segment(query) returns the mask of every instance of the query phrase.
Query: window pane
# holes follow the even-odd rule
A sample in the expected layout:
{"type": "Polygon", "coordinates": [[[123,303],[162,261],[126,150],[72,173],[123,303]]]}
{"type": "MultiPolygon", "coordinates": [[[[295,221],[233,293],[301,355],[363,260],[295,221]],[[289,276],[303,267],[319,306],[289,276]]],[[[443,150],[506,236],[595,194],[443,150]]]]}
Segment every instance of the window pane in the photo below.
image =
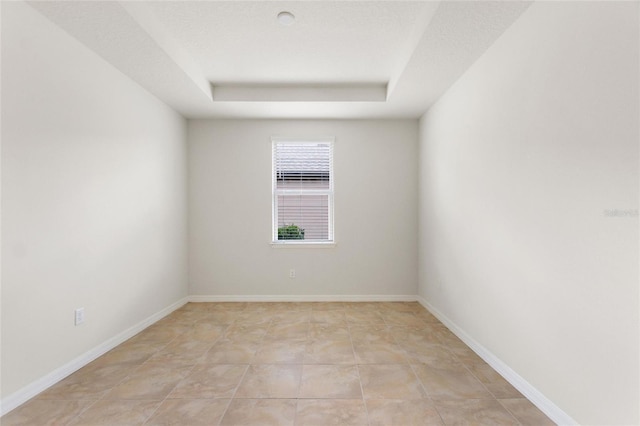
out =
{"type": "Polygon", "coordinates": [[[325,143],[308,144],[284,143],[275,145],[275,165],[276,189],[330,189],[330,182],[331,146],[325,143]]]}
{"type": "Polygon", "coordinates": [[[273,138],[273,230],[274,240],[333,241],[333,139],[329,138],[313,141],[308,140],[304,141],[280,140],[273,138]]]}
{"type": "Polygon", "coordinates": [[[328,222],[329,216],[329,195],[277,195],[278,229],[290,225],[296,225],[304,231],[304,240],[327,240],[329,236],[328,222]]]}

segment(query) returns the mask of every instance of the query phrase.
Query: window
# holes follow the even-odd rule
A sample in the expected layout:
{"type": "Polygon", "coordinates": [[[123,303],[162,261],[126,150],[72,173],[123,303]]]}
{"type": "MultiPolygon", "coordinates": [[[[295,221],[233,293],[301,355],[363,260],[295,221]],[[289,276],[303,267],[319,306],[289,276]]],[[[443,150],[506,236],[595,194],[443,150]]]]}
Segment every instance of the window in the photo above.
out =
{"type": "Polygon", "coordinates": [[[274,243],[290,244],[303,243],[324,243],[333,242],[333,139],[312,140],[295,140],[272,138],[272,165],[273,169],[272,186],[273,221],[272,238],[274,243]]]}

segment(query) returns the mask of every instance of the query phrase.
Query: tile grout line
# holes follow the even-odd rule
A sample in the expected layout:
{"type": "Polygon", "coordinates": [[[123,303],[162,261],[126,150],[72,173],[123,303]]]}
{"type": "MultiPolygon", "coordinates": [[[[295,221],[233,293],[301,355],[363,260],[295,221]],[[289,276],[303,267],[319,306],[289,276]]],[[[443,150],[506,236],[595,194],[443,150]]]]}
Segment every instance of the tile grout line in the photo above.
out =
{"type": "MultiPolygon", "coordinates": [[[[407,359],[409,362],[409,366],[419,384],[428,400],[430,401],[433,408],[435,410],[443,425],[446,425],[445,421],[437,407],[437,406],[431,395],[427,390],[423,382],[417,374],[415,370],[414,365],[407,355],[407,359]]],[[[406,351],[403,346],[399,343],[397,337],[393,336],[396,343],[402,347],[406,351]]],[[[421,330],[423,328],[417,327],[421,330]]]]}
{"type": "MultiPolygon", "coordinates": [[[[251,361],[254,361],[257,354],[262,345],[265,338],[268,333],[269,328],[273,325],[273,318],[270,318],[266,327],[266,332],[262,335],[254,352],[253,357],[247,365],[244,373],[235,388],[233,394],[229,400],[228,404],[220,418],[218,425],[222,424],[222,422],[229,411],[229,409],[234,401],[235,401],[238,390],[242,384],[252,365],[251,361]]],[[[233,323],[228,325],[229,329],[233,323]]]]}
{"type": "MultiPolygon", "coordinates": [[[[122,379],[108,389],[102,392],[99,398],[95,400],[84,409],[73,417],[66,425],[74,424],[72,423],[77,420],[79,421],[82,415],[92,407],[101,401],[109,401],[106,397],[112,390],[116,388],[126,380],[136,371],[140,368],[150,359],[177,338],[176,336],[163,345],[159,347],[141,363],[136,365],[136,367],[132,370],[130,374],[125,375],[122,379]]],[[[104,356],[115,349],[126,343],[145,331],[145,329],[125,341],[102,356],[104,356]]],[[[112,365],[117,365],[128,364],[126,363],[115,363],[113,364],[105,364],[105,366],[112,365]]],[[[147,418],[142,424],[146,423],[149,418],[147,418]]],[[[97,358],[94,362],[101,358],[97,358]]],[[[153,323],[150,327],[154,325],[153,323]]]]}
{"type": "MultiPolygon", "coordinates": [[[[488,394],[492,396],[494,401],[506,411],[515,420],[518,425],[521,425],[521,423],[510,410],[507,409],[498,399],[494,393],[488,387],[469,367],[466,362],[463,361],[456,352],[453,351],[450,346],[445,340],[438,338],[452,356],[452,358],[458,361],[469,374],[476,380],[480,383],[482,387],[486,390],[488,394]]],[[[465,343],[465,347],[469,348],[468,347],[465,343]]],[[[476,399],[482,399],[481,397],[476,399]]]]}
{"type": "MultiPolygon", "coordinates": [[[[248,371],[250,367],[250,364],[247,364],[244,372],[242,376],[238,382],[227,404],[218,421],[217,425],[220,426],[231,405],[235,398],[235,396],[248,371]]],[[[222,338],[225,334],[225,333],[231,326],[235,321],[235,319],[232,323],[228,324],[222,334],[216,342],[222,338]]],[[[270,319],[269,323],[272,321],[270,319]]],[[[212,349],[210,347],[209,351],[212,349]]],[[[246,309],[240,311],[244,311],[246,309]]],[[[255,357],[255,352],[254,355],[255,357]]]]}
{"type": "Polygon", "coordinates": [[[306,350],[309,339],[311,319],[312,313],[309,314],[309,315],[305,340],[305,350],[302,355],[302,361],[300,373],[300,377],[298,382],[298,386],[296,390],[295,407],[293,421],[293,425],[295,425],[297,421],[298,412],[300,400],[301,400],[300,393],[302,385],[302,381],[304,373],[304,359],[306,354],[306,350]]]}
{"type": "MultiPolygon", "coordinates": [[[[142,425],[146,424],[167,400],[171,394],[177,387],[178,385],[188,377],[197,366],[197,360],[189,371],[185,375],[185,376],[180,379],[161,401],[158,405],[147,417],[142,423],[142,425]]],[[[172,342],[178,339],[178,335],[167,344],[163,348],[168,346],[172,342]]],[[[190,329],[193,329],[197,321],[193,321],[191,325],[190,324],[190,329]]],[[[153,355],[147,359],[142,365],[143,365],[153,357],[153,355]]],[[[160,350],[154,354],[155,356],[160,350]]],[[[217,339],[215,339],[213,345],[217,339]]]]}
{"type": "Polygon", "coordinates": [[[496,398],[496,400],[500,406],[501,406],[515,419],[518,424],[519,425],[523,425],[523,424],[508,407],[507,407],[500,401],[501,400],[496,398]]]}
{"type": "MultiPolygon", "coordinates": [[[[83,409],[78,413],[72,417],[69,421],[65,423],[65,426],[70,425],[72,425],[75,421],[80,419],[81,415],[94,405],[100,401],[100,399],[96,400],[93,401],[93,402],[83,409]]],[[[0,421],[0,426],[2,423],[0,419],[0,421]]]]}
{"type": "MultiPolygon", "coordinates": [[[[142,424],[146,424],[152,419],[155,414],[169,398],[170,396],[180,384],[189,377],[194,370],[199,364],[198,360],[201,360],[224,334],[224,332],[228,329],[230,325],[227,325],[221,335],[214,339],[210,346],[200,357],[189,370],[184,377],[179,380],[176,384],[167,394],[164,398],[156,408],[145,420],[142,424]]],[[[190,330],[192,330],[199,321],[194,319],[190,326],[190,330]]],[[[172,342],[178,339],[178,335],[169,342],[163,348],[167,347],[172,342]]],[[[153,355],[147,359],[142,365],[146,364],[153,356],[153,355]]],[[[154,354],[154,355],[158,353],[161,349],[154,354]]],[[[223,420],[221,416],[220,421],[223,420]]]]}
{"type": "MultiPolygon", "coordinates": [[[[350,340],[355,365],[361,392],[363,404],[365,409],[365,413],[367,420],[367,424],[371,426],[371,421],[368,408],[367,401],[365,397],[364,389],[360,372],[360,365],[357,358],[355,351],[355,346],[353,343],[353,339],[351,331],[351,326],[352,326],[351,322],[347,321],[347,329],[349,333],[349,342],[350,340]]],[[[345,313],[345,320],[347,319],[345,313]]]]}

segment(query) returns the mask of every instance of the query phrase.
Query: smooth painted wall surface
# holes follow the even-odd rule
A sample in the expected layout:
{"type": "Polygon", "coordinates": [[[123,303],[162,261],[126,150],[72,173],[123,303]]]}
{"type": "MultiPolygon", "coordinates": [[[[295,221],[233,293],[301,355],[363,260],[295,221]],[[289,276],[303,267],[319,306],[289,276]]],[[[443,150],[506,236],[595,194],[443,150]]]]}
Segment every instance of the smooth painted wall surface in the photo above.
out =
{"type": "Polygon", "coordinates": [[[373,121],[200,120],[189,121],[189,147],[190,293],[194,296],[274,296],[415,295],[417,291],[417,168],[418,120],[373,121]],[[334,137],[335,211],[335,239],[337,243],[334,248],[272,248],[271,243],[271,140],[271,136],[290,137],[334,137]],[[296,279],[289,278],[289,269],[296,269],[296,279]]]}
{"type": "Polygon", "coordinates": [[[24,3],[2,2],[2,397],[8,396],[187,295],[186,198],[186,121],[24,3]],[[86,324],[74,327],[74,308],[85,307],[86,324]]]}
{"type": "Polygon", "coordinates": [[[420,166],[420,296],[499,358],[580,424],[639,424],[638,220],[639,62],[639,3],[585,2],[542,2],[534,4],[421,119],[420,166]]]}

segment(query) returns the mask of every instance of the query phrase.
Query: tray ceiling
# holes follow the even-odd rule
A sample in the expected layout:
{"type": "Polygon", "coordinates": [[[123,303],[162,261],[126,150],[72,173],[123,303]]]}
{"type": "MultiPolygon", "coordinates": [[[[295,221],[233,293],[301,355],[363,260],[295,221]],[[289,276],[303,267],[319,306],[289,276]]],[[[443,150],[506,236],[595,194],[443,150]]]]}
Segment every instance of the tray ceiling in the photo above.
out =
{"type": "Polygon", "coordinates": [[[189,118],[225,117],[304,118],[375,118],[418,117],[453,84],[520,15],[531,3],[522,1],[294,1],[94,1],[80,2],[37,1],[29,3],[53,22],[177,111],[189,118]],[[276,18],[281,11],[291,12],[296,18],[292,25],[282,25],[276,18]]]}

